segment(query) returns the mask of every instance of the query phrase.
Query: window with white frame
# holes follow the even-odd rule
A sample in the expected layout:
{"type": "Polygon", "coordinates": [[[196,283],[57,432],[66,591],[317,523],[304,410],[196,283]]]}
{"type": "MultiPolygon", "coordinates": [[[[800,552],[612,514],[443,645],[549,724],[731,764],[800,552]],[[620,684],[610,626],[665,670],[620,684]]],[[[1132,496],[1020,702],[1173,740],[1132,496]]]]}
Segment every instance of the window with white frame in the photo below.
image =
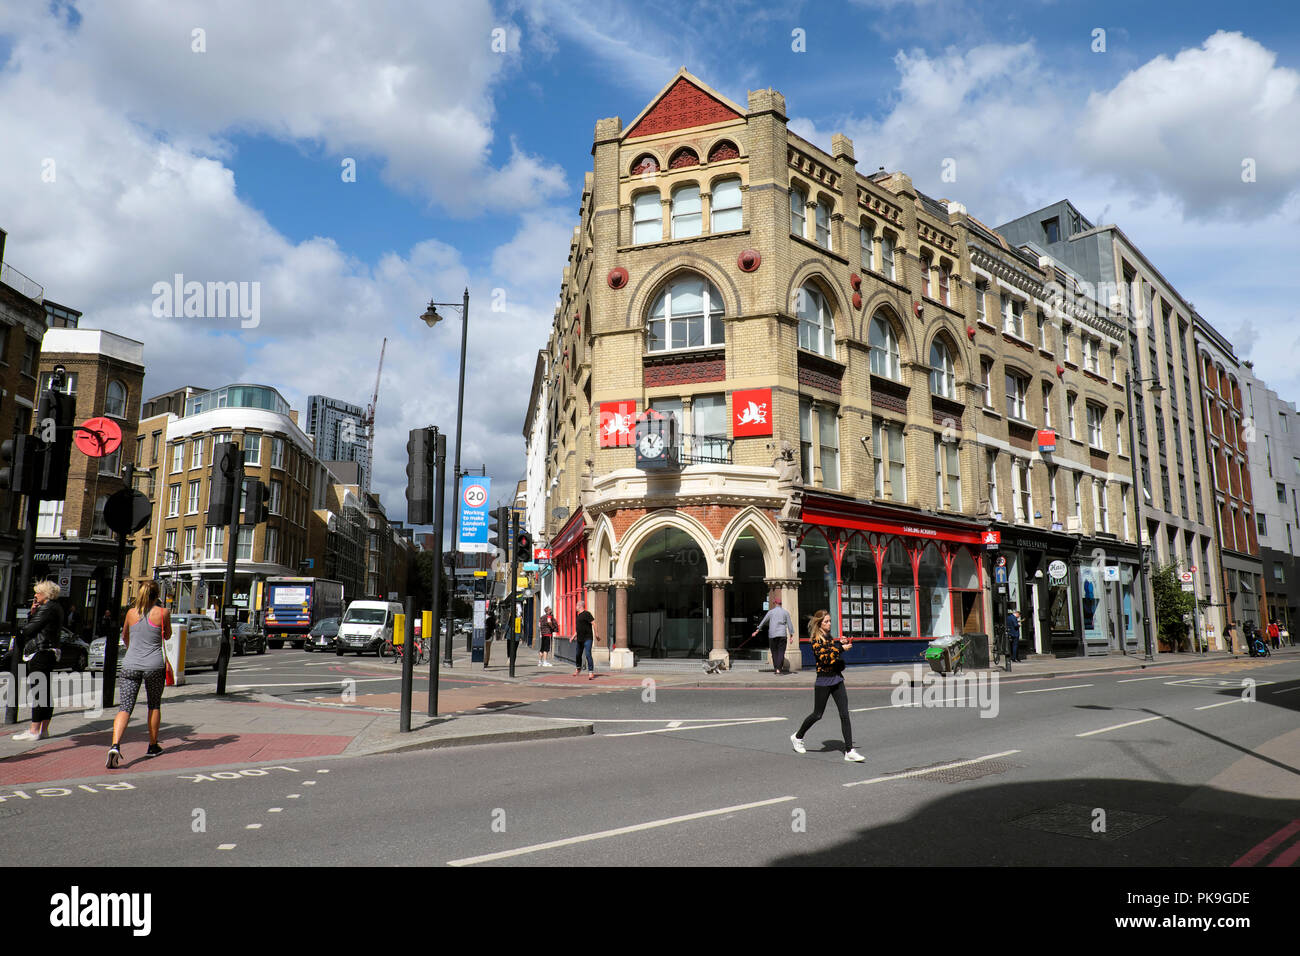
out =
{"type": "Polygon", "coordinates": [[[278,563],[278,529],[268,526],[265,531],[264,536],[264,556],[263,560],[268,563],[278,563]]]}
{"type": "Polygon", "coordinates": [[[942,260],[939,265],[939,301],[947,306],[951,306],[950,285],[950,273],[948,265],[942,260]]]}
{"type": "Polygon", "coordinates": [[[205,531],[204,560],[221,560],[224,555],[224,527],[218,526],[208,526],[205,531]]]}
{"type": "Polygon", "coordinates": [[[282,514],[282,502],[283,482],[273,479],[270,483],[270,495],[268,505],[269,514],[277,515],[282,514]]]}
{"type": "Polygon", "coordinates": [[[1096,449],[1104,449],[1104,439],[1103,430],[1104,410],[1098,406],[1088,403],[1086,407],[1086,411],[1089,437],[1089,444],[1096,449]]]}
{"type": "Polygon", "coordinates": [[[875,497],[886,498],[886,468],[891,488],[889,498],[898,501],[907,501],[904,437],[902,425],[876,418],[873,423],[873,446],[875,453],[875,497]]]}
{"type": "Polygon", "coordinates": [[[991,386],[993,365],[992,360],[985,358],[981,358],[981,382],[983,387],[985,408],[993,409],[994,405],[991,386]]]}
{"type": "Polygon", "coordinates": [[[201,468],[203,464],[203,451],[204,439],[200,436],[191,441],[190,469],[194,469],[201,468]]]}
{"type": "Polygon", "coordinates": [[[690,275],[672,282],[660,295],[656,301],[647,324],[647,349],[653,352],[722,345],[724,340],[723,305],[721,296],[712,284],[698,275],[690,275]]]}
{"type": "Polygon", "coordinates": [[[660,194],[656,191],[638,193],[633,199],[633,243],[638,244],[662,241],[663,235],[662,213],[660,194]]]}
{"type": "MultiPolygon", "coordinates": [[[[165,531],[165,551],[175,552],[176,546],[176,531],[174,529],[165,531]]],[[[172,559],[171,555],[164,554],[164,559],[170,563],[172,559]]],[[[179,563],[181,556],[177,555],[176,559],[179,563]]]]}
{"type": "Polygon", "coordinates": [[[62,532],[62,522],[65,500],[51,501],[41,500],[39,504],[37,531],[37,537],[58,537],[62,532]]]}
{"type": "Polygon", "coordinates": [[[105,510],[108,499],[107,495],[97,497],[92,522],[92,536],[109,536],[110,530],[105,519],[105,510]]]}
{"type": "Polygon", "coordinates": [[[743,223],[741,182],[739,178],[730,178],[714,183],[711,194],[711,214],[710,231],[716,233],[742,229],[743,223]]]}
{"type": "Polygon", "coordinates": [[[990,508],[992,514],[998,514],[1000,510],[998,494],[997,475],[997,452],[993,450],[987,451],[986,463],[987,483],[989,488],[990,508]]]}
{"type": "Polygon", "coordinates": [[[1076,397],[1074,393],[1067,392],[1067,422],[1068,434],[1071,439],[1077,439],[1076,426],[1076,397]]]}
{"type": "Polygon", "coordinates": [[[890,233],[886,232],[882,234],[881,253],[883,269],[883,274],[892,281],[896,281],[895,259],[894,255],[896,240],[890,233]]]}
{"type": "Polygon", "coordinates": [[[1124,540],[1128,540],[1128,523],[1129,519],[1128,504],[1128,496],[1127,489],[1122,485],[1120,497],[1121,505],[1121,518],[1122,522],[1119,534],[1124,540]]]}
{"type": "Polygon", "coordinates": [[[1112,346],[1110,349],[1110,357],[1111,379],[1113,384],[1119,384],[1120,380],[1118,373],[1119,367],[1118,351],[1117,347],[1112,346]]]}
{"type": "Polygon", "coordinates": [[[1023,302],[1004,292],[1001,296],[1001,305],[1003,320],[1003,331],[1012,334],[1019,338],[1024,338],[1023,316],[1023,302]]]}
{"type": "Polygon", "coordinates": [[[796,293],[799,324],[799,347],[831,358],[835,357],[834,330],[834,323],[830,305],[820,291],[811,283],[807,283],[796,293]]]}
{"type": "Polygon", "coordinates": [[[831,214],[831,205],[825,201],[819,201],[815,208],[815,217],[816,243],[823,248],[828,250],[832,249],[830,228],[831,214]]]}
{"type": "Polygon", "coordinates": [[[1038,346],[1045,351],[1049,349],[1047,333],[1048,323],[1047,318],[1044,314],[1040,313],[1037,317],[1038,341],[1038,346]]]}
{"type": "Polygon", "coordinates": [[[865,271],[876,271],[874,245],[874,235],[873,228],[865,223],[860,229],[860,250],[861,268],[865,271]]]}
{"type": "Polygon", "coordinates": [[[1108,490],[1106,481],[1093,480],[1096,514],[1096,530],[1109,533],[1108,504],[1108,490]]]}
{"type": "Polygon", "coordinates": [[[192,481],[188,483],[187,514],[198,514],[200,506],[200,495],[201,481],[192,481]]]}
{"type": "Polygon", "coordinates": [[[183,469],[183,460],[184,442],[175,442],[172,448],[172,466],[171,471],[173,474],[180,473],[183,469]]]}
{"type": "Polygon", "coordinates": [[[99,464],[97,470],[99,475],[118,475],[120,470],[122,450],[122,446],[120,446],[110,454],[103,456],[98,459],[99,464]]]}
{"type": "Polygon", "coordinates": [[[250,527],[240,529],[236,551],[236,560],[251,561],[253,556],[254,533],[255,529],[250,527]]]}
{"type": "Polygon", "coordinates": [[[1122,455],[1124,447],[1123,439],[1124,433],[1124,421],[1123,412],[1117,410],[1115,413],[1116,433],[1115,431],[1116,441],[1115,447],[1116,453],[1122,455]]]}
{"type": "Polygon", "coordinates": [[[1016,522],[1026,523],[1032,522],[1033,514],[1032,495],[1030,477],[1030,464],[1027,460],[1012,457],[1012,488],[1014,516],[1016,522]]]}
{"type": "Polygon", "coordinates": [[[1082,499],[1081,486],[1082,476],[1077,473],[1072,473],[1072,486],[1073,516],[1081,522],[1082,518],[1082,499]]]}
{"type": "Polygon", "coordinates": [[[186,562],[197,560],[196,549],[196,534],[197,530],[194,526],[185,528],[184,551],[180,558],[181,561],[186,562]]]}
{"type": "Polygon", "coordinates": [[[260,466],[261,462],[261,433],[252,433],[244,435],[243,442],[243,456],[245,465],[254,466],[260,466]]]}
{"type": "Polygon", "coordinates": [[[1072,361],[1071,348],[1071,336],[1072,328],[1068,323],[1063,325],[1062,336],[1062,348],[1064,361],[1068,363],[1072,361]]]}
{"type": "Polygon", "coordinates": [[[1084,354],[1084,364],[1087,369],[1095,374],[1100,374],[1100,356],[1101,340],[1085,335],[1082,339],[1084,354]]]}
{"type": "Polygon", "coordinates": [[[284,440],[278,437],[273,437],[272,444],[271,467],[283,469],[284,465],[284,440]]]}
{"type": "Polygon", "coordinates": [[[1043,428],[1052,428],[1051,400],[1052,392],[1052,387],[1049,382],[1043,381],[1042,387],[1043,428]]]}
{"type": "Polygon", "coordinates": [[[975,298],[977,317],[978,321],[983,322],[987,322],[986,309],[987,283],[984,279],[978,279],[975,285],[975,298]]]}
{"type": "Polygon", "coordinates": [[[1053,467],[1048,467],[1048,476],[1049,509],[1050,521],[1053,525],[1059,523],[1058,503],[1056,483],[1058,469],[1053,467]]]}
{"type": "Polygon", "coordinates": [[[686,185],[673,190],[671,200],[671,235],[673,239],[689,238],[702,235],[702,206],[699,185],[686,185]]]}
{"type": "Polygon", "coordinates": [[[806,234],[806,206],[807,200],[806,193],[798,187],[791,187],[789,196],[790,200],[791,222],[791,234],[804,238],[806,234]]]}
{"type": "Polygon", "coordinates": [[[961,495],[959,465],[958,443],[954,441],[945,441],[941,435],[936,435],[934,439],[936,500],[938,510],[961,511],[961,495]]]}
{"type": "Polygon", "coordinates": [[[924,253],[921,258],[920,265],[923,295],[927,297],[933,297],[933,285],[932,281],[933,263],[931,258],[928,253],[924,253]]]}
{"type": "Polygon", "coordinates": [[[1006,402],[1006,410],[1008,417],[1023,421],[1027,421],[1026,396],[1028,388],[1028,380],[1015,373],[1007,372],[1005,376],[1006,402]]]}
{"type": "Polygon", "coordinates": [[[868,340],[870,348],[870,373],[886,378],[896,380],[900,379],[900,349],[892,326],[883,313],[877,313],[870,323],[868,340]]]}
{"type": "Polygon", "coordinates": [[[952,399],[956,397],[955,386],[955,378],[953,358],[947,347],[941,341],[937,340],[932,343],[930,355],[930,363],[931,367],[930,384],[932,394],[945,398],[952,399]]]}
{"type": "Polygon", "coordinates": [[[116,380],[110,380],[106,389],[105,408],[106,415],[118,418],[125,418],[127,405],[127,390],[124,384],[116,380]]]}
{"type": "Polygon", "coordinates": [[[169,486],[169,504],[168,517],[174,517],[180,515],[181,485],[178,483],[169,486]]]}
{"type": "Polygon", "coordinates": [[[822,487],[833,490],[839,487],[838,407],[823,404],[818,405],[818,435],[821,467],[822,471],[822,487]]]}

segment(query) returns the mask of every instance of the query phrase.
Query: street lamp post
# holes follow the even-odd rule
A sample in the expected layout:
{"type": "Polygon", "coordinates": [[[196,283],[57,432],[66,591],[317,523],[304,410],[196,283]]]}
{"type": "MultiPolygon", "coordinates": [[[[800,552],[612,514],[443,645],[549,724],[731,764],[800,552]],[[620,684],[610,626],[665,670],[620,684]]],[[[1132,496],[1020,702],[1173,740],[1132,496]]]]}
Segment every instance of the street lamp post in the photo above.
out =
{"type": "MultiPolygon", "coordinates": [[[[463,294],[463,303],[439,303],[431,300],[421,319],[431,328],[444,317],[437,312],[438,307],[461,310],[462,332],[459,373],[453,489],[454,503],[452,528],[454,555],[451,572],[452,576],[447,602],[445,651],[444,661],[447,667],[452,666],[453,612],[455,588],[455,575],[459,562],[459,550],[456,546],[458,540],[461,467],[461,448],[464,388],[468,320],[469,295],[467,287],[463,294]]],[[[433,618],[437,618],[438,610],[436,606],[432,608],[433,618]]],[[[444,545],[440,539],[435,544],[440,550],[444,545]]]]}
{"type": "Polygon", "coordinates": [[[1164,391],[1156,379],[1133,379],[1130,371],[1126,370],[1125,376],[1131,472],[1137,524],[1139,551],[1139,570],[1143,604],[1144,660],[1149,661],[1154,660],[1151,630],[1150,611],[1148,593],[1148,547],[1142,544],[1145,525],[1142,509],[1142,498],[1139,494],[1138,448],[1134,440],[1132,386],[1157,382],[1151,392],[1164,391]]]}

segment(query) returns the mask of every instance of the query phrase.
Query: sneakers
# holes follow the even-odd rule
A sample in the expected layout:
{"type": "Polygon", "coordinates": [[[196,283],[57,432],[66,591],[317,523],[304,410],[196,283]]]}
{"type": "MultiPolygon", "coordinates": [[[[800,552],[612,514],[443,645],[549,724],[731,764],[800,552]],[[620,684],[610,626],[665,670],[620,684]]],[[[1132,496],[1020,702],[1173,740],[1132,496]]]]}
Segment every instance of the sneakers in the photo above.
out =
{"type": "Polygon", "coordinates": [[[152,758],[160,755],[164,752],[162,747],[156,743],[150,744],[146,752],[146,756],[152,758]]]}
{"type": "Polygon", "coordinates": [[[794,751],[800,754],[806,754],[806,749],[804,743],[797,735],[792,734],[790,738],[794,751]]]}
{"type": "Polygon", "coordinates": [[[847,751],[844,758],[848,762],[864,762],[866,758],[854,749],[847,751]]]}
{"type": "Polygon", "coordinates": [[[110,749],[107,756],[106,767],[109,769],[116,769],[119,765],[122,759],[122,754],[118,745],[114,745],[110,749]]]}
{"type": "Polygon", "coordinates": [[[37,733],[33,733],[29,730],[12,736],[12,739],[16,741],[28,741],[48,738],[48,732],[44,731],[37,733]]]}

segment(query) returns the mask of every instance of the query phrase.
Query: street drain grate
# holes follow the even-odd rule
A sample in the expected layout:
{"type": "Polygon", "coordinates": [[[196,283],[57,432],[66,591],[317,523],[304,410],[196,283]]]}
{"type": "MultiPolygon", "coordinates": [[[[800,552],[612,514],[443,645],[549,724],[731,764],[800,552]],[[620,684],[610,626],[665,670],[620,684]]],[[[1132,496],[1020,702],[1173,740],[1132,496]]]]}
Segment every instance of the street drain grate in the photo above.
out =
{"type": "Polygon", "coordinates": [[[934,764],[906,770],[889,776],[911,776],[922,781],[933,781],[951,784],[960,783],[1007,772],[1013,769],[1019,769],[1021,765],[1005,760],[993,759],[957,766],[949,766],[945,763],[934,764]]]}
{"type": "Polygon", "coordinates": [[[1012,825],[1063,835],[1101,841],[1115,841],[1166,818],[1161,816],[1071,804],[1062,804],[1037,810],[1011,821],[1012,825]],[[1095,826],[1104,828],[1099,833],[1095,826]]]}

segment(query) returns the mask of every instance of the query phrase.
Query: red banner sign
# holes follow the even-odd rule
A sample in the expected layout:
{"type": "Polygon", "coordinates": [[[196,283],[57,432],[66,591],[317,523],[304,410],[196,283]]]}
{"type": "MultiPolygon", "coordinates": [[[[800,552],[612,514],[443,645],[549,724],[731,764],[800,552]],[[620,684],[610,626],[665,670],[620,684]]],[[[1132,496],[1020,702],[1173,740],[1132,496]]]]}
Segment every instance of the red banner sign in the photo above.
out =
{"type": "Polygon", "coordinates": [[[773,434],[772,417],[772,389],[735,390],[732,395],[732,424],[734,437],[769,436],[773,434]]]}
{"type": "Polygon", "coordinates": [[[601,403],[599,413],[599,448],[619,447],[630,447],[634,441],[634,431],[637,413],[635,400],[621,402],[601,403]]]}

